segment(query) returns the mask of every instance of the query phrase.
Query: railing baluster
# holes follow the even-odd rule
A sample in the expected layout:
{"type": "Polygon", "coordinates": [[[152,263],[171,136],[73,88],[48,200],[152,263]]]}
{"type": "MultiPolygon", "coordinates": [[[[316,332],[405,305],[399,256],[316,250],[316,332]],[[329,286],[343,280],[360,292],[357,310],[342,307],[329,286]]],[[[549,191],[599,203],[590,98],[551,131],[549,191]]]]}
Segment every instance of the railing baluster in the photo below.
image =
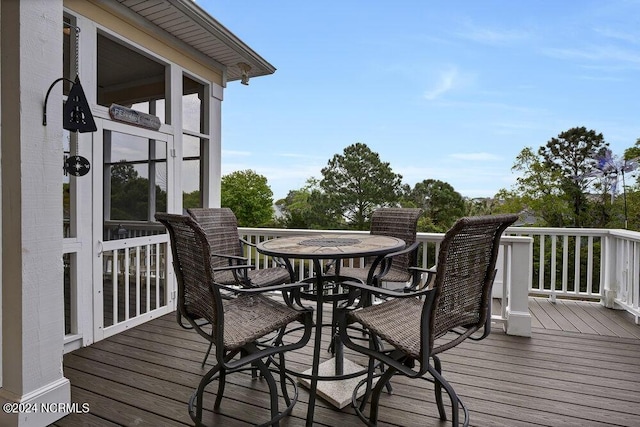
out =
{"type": "Polygon", "coordinates": [[[135,303],[136,307],[135,309],[136,317],[140,315],[140,278],[141,280],[140,272],[140,246],[136,246],[135,251],[135,303]]]}
{"type": "Polygon", "coordinates": [[[145,313],[148,313],[150,310],[150,299],[151,277],[151,245],[147,245],[145,248],[145,272],[146,270],[145,279],[145,313]]]}
{"type": "Polygon", "coordinates": [[[551,247],[551,268],[550,273],[551,277],[550,282],[550,286],[551,294],[550,299],[555,303],[556,293],[556,270],[557,258],[556,254],[557,244],[557,236],[552,234],[551,247]]]}
{"type": "Polygon", "coordinates": [[[568,256],[569,236],[564,234],[563,239],[562,271],[562,280],[561,287],[562,293],[568,293],[568,256]]]}
{"type": "MultiPolygon", "coordinates": [[[[155,250],[156,264],[156,270],[155,293],[156,297],[155,300],[155,304],[154,308],[157,309],[160,305],[160,287],[161,289],[160,283],[162,271],[162,268],[160,255],[161,247],[165,246],[158,243],[155,250]]],[[[162,276],[166,277],[166,273],[162,276]]],[[[166,256],[166,250],[165,252],[165,258],[166,256]]],[[[167,285],[165,282],[165,288],[167,285]]]]}
{"type": "Polygon", "coordinates": [[[112,304],[113,310],[112,321],[111,325],[115,325],[118,321],[118,279],[120,266],[119,259],[119,250],[115,249],[117,250],[113,250],[113,267],[112,278],[112,304]]]}
{"type": "Polygon", "coordinates": [[[545,238],[544,234],[540,234],[539,237],[540,242],[539,249],[539,267],[538,290],[543,292],[545,288],[544,284],[545,274],[546,257],[545,244],[545,238]]]}
{"type": "Polygon", "coordinates": [[[575,236],[574,272],[574,294],[577,295],[580,293],[581,287],[581,275],[580,277],[581,269],[581,236],[575,236]]]}
{"type": "Polygon", "coordinates": [[[130,318],[129,312],[130,296],[130,260],[129,255],[130,257],[130,251],[128,247],[124,249],[125,256],[124,259],[124,319],[127,320],[130,318]]]}

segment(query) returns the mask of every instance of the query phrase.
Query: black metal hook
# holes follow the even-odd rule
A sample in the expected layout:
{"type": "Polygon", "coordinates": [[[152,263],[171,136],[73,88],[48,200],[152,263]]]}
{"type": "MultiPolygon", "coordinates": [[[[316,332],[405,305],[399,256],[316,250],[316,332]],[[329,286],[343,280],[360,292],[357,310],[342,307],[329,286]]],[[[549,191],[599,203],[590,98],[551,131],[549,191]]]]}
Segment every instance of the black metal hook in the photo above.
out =
{"type": "Polygon", "coordinates": [[[47,125],[46,115],[46,111],[48,99],[49,96],[51,91],[55,85],[56,84],[61,81],[64,80],[71,83],[72,85],[75,82],[65,77],[61,77],[53,82],[49,88],[46,94],[43,111],[43,126],[47,125]]]}

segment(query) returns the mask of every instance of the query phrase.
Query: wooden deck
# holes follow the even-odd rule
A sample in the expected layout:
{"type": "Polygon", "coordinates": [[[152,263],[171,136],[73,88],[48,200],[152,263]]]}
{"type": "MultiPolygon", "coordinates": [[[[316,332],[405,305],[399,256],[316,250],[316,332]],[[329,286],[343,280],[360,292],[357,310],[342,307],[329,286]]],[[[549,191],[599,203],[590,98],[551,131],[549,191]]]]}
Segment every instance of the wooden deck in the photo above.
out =
{"type": "MultiPolygon", "coordinates": [[[[640,426],[640,326],[634,324],[626,313],[605,309],[598,304],[563,301],[553,304],[544,299],[530,299],[530,309],[533,316],[533,336],[529,338],[509,336],[497,331],[481,342],[466,342],[442,355],[444,373],[469,408],[471,426],[640,426]]],[[[64,359],[64,374],[72,383],[72,402],[90,404],[90,414],[72,414],[57,422],[55,426],[174,426],[191,425],[186,403],[203,373],[200,363],[207,346],[200,337],[177,326],[173,315],[168,315],[66,355],[64,359]]],[[[394,394],[382,396],[380,426],[443,426],[451,424],[439,421],[430,383],[397,377],[393,380],[394,394]]],[[[206,413],[205,419],[211,426],[245,426],[267,418],[268,406],[263,383],[241,373],[229,377],[221,414],[206,413]]],[[[349,407],[338,411],[319,398],[316,408],[315,425],[338,426],[362,425],[349,407]]],[[[301,386],[300,399],[291,416],[282,421],[282,426],[303,426],[308,394],[301,386]]],[[[288,356],[288,367],[306,369],[311,358],[309,347],[288,356]]],[[[357,356],[348,353],[346,357],[358,361],[357,356]]]]}

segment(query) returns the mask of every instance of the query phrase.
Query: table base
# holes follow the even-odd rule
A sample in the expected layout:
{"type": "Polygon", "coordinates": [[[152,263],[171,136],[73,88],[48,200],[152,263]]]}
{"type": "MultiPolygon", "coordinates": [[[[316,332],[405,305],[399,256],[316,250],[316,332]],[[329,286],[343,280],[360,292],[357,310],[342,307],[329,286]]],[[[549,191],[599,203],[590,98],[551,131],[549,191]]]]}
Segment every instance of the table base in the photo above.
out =
{"type": "MultiPolygon", "coordinates": [[[[366,373],[357,377],[341,380],[330,380],[318,381],[316,394],[334,406],[341,409],[348,405],[352,402],[352,397],[354,389],[359,382],[366,377],[366,373]]],[[[335,357],[320,364],[318,372],[319,376],[330,376],[335,374],[335,357]]],[[[344,365],[343,374],[348,374],[362,371],[364,367],[346,358],[343,361],[344,365]]],[[[298,382],[308,388],[310,387],[310,380],[298,377],[298,382]]],[[[366,387],[361,387],[357,397],[361,397],[364,394],[366,387]]],[[[311,375],[311,369],[309,369],[302,374],[311,375]]]]}

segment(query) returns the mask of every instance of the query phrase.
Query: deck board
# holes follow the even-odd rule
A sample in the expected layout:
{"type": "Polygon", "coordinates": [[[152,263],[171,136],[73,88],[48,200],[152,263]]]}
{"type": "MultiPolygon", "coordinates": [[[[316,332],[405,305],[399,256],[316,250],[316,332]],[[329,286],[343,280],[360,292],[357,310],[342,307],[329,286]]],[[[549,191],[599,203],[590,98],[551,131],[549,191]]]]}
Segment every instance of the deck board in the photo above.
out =
{"type": "MultiPolygon", "coordinates": [[[[639,426],[640,420],[640,326],[630,322],[626,313],[606,309],[597,304],[563,300],[552,303],[545,299],[530,298],[533,332],[532,338],[507,336],[496,327],[488,338],[479,342],[468,341],[442,354],[443,372],[470,409],[470,426],[639,426]]],[[[64,358],[64,373],[71,381],[73,402],[90,404],[90,414],[72,414],[54,423],[59,427],[132,425],[149,426],[177,426],[192,425],[187,410],[187,402],[204,371],[200,365],[208,344],[194,332],[183,329],[176,322],[173,313],[68,354],[64,358]]],[[[438,419],[432,385],[428,382],[395,377],[393,394],[381,397],[381,426],[446,426],[438,419]]],[[[245,426],[268,417],[268,403],[264,385],[246,372],[229,376],[220,415],[205,410],[205,422],[215,426],[245,426]]],[[[350,407],[338,410],[319,398],[315,412],[315,426],[361,425],[350,407]]],[[[281,422],[282,426],[303,426],[309,394],[301,386],[299,400],[292,414],[281,422]]],[[[287,356],[288,367],[301,370],[308,369],[312,350],[308,346],[287,356]]],[[[216,391],[213,386],[205,395],[210,408],[216,391]]],[[[347,358],[363,363],[359,355],[347,351],[347,358]]],[[[330,356],[323,350],[323,360],[330,356]]]]}

